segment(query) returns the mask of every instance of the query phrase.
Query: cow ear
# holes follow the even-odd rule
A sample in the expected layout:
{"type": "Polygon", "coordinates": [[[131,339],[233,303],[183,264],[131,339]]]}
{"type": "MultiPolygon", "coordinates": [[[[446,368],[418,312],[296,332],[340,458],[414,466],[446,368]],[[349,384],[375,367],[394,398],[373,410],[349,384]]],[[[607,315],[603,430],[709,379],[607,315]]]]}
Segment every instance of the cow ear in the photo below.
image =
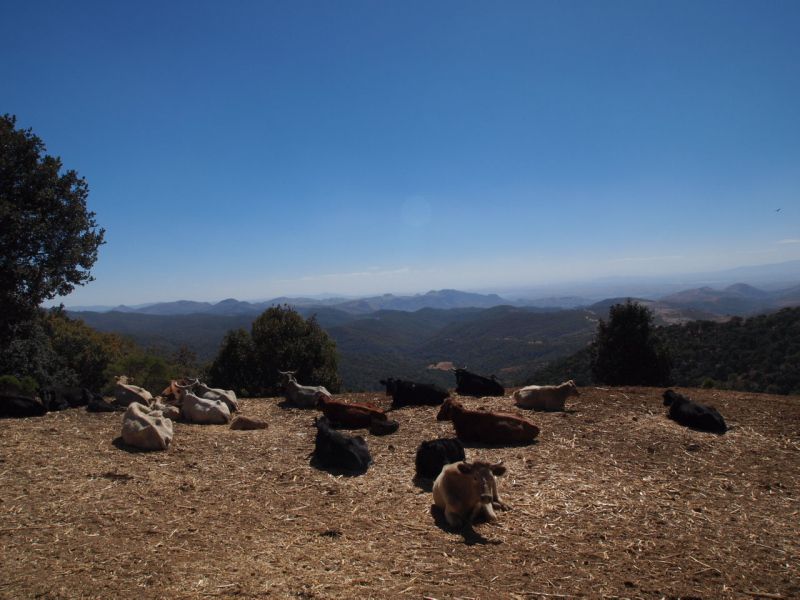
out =
{"type": "Polygon", "coordinates": [[[505,474],[507,470],[505,466],[500,461],[489,468],[495,476],[501,476],[505,474]]]}
{"type": "Polygon", "coordinates": [[[461,462],[459,463],[458,463],[457,467],[460,472],[464,474],[470,474],[473,470],[473,465],[466,462],[461,462]]]}

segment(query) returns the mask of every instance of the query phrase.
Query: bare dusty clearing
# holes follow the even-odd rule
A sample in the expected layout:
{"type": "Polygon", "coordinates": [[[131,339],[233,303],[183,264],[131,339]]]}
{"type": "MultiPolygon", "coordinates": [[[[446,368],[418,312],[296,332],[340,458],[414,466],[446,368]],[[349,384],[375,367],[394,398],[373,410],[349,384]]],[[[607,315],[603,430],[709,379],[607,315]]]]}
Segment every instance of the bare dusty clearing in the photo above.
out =
{"type": "MultiPolygon", "coordinates": [[[[723,437],[684,429],[665,418],[659,388],[588,389],[568,403],[568,414],[516,411],[510,399],[463,400],[468,407],[484,406],[528,415],[543,431],[533,446],[509,448],[467,448],[467,457],[505,461],[510,473],[498,480],[501,498],[513,507],[494,524],[479,524],[470,536],[440,528],[431,512],[431,494],[413,483],[415,450],[422,440],[452,435],[452,423],[435,421],[436,407],[405,408],[392,413],[402,429],[387,437],[366,436],[375,462],[363,477],[338,476],[309,466],[316,411],[279,408],[277,399],[244,399],[242,413],[271,422],[265,431],[232,431],[225,426],[176,425],[173,448],[163,453],[130,453],[111,444],[119,436],[121,416],[72,410],[32,419],[0,421],[0,592],[2,598],[193,598],[197,597],[410,598],[664,597],[753,598],[760,592],[783,598],[800,597],[800,398],[689,389],[692,398],[715,405],[734,428],[723,437]]],[[[389,406],[383,395],[358,393],[344,398],[389,406]]]]}

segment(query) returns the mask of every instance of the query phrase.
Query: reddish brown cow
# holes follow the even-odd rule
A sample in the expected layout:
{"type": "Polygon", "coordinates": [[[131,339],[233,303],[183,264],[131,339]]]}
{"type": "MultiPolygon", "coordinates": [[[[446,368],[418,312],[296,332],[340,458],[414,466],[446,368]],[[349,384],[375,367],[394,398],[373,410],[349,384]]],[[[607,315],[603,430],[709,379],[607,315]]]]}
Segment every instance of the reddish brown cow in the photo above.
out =
{"type": "Polygon", "coordinates": [[[469,410],[464,408],[461,403],[452,399],[447,399],[442,406],[437,416],[437,420],[452,420],[454,425],[457,437],[463,442],[499,445],[510,445],[531,443],[541,430],[529,420],[511,414],[469,410]]]}
{"type": "Polygon", "coordinates": [[[360,403],[347,403],[329,398],[321,394],[317,397],[317,408],[321,409],[323,413],[331,423],[343,428],[362,428],[369,427],[373,420],[383,421],[387,421],[387,416],[384,411],[372,405],[360,403]]]}

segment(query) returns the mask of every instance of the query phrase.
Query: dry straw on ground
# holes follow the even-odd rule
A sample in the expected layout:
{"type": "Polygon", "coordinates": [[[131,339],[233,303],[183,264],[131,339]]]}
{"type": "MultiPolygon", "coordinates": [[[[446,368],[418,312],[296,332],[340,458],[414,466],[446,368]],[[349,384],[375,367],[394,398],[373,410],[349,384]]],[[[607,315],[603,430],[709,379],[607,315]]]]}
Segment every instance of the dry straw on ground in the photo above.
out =
{"type": "MultiPolygon", "coordinates": [[[[513,507],[494,524],[479,524],[468,534],[443,529],[431,508],[431,493],[413,482],[415,449],[422,440],[452,435],[452,424],[435,420],[436,407],[408,407],[393,413],[401,431],[385,438],[366,435],[375,463],[364,476],[348,477],[317,470],[308,463],[314,440],[313,411],[280,408],[275,398],[243,400],[242,414],[270,421],[268,430],[235,432],[224,426],[176,425],[173,446],[165,453],[130,453],[112,442],[120,433],[120,414],[91,414],[75,409],[38,418],[0,421],[0,598],[512,598],[800,598],[800,481],[800,399],[731,392],[689,390],[694,399],[716,405],[734,428],[723,437],[687,430],[666,419],[658,389],[588,389],[568,403],[568,413],[527,413],[542,429],[538,443],[523,448],[467,448],[468,457],[505,461],[509,472],[499,480],[500,497],[513,507]]],[[[465,405],[515,411],[509,398],[465,401],[465,405]]],[[[358,394],[344,398],[387,404],[379,394],[358,394]]]]}

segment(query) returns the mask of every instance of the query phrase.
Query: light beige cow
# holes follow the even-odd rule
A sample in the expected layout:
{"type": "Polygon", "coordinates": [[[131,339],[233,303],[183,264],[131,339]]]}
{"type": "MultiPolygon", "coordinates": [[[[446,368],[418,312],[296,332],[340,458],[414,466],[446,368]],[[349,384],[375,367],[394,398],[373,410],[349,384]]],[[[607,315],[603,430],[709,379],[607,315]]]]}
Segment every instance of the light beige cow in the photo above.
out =
{"type": "Polygon", "coordinates": [[[145,389],[138,386],[127,383],[127,378],[121,376],[117,381],[114,392],[115,400],[116,404],[120,406],[129,406],[132,402],[137,402],[141,404],[147,405],[151,404],[153,397],[151,393],[145,389]]]}
{"type": "Polygon", "coordinates": [[[238,400],[234,391],[215,388],[211,388],[201,382],[197,381],[193,388],[196,395],[203,398],[221,400],[226,404],[231,412],[235,412],[239,410],[238,400]]]}
{"type": "Polygon", "coordinates": [[[447,522],[454,527],[466,527],[471,525],[474,520],[481,517],[488,521],[496,520],[495,508],[505,510],[510,508],[499,500],[495,476],[505,475],[506,469],[500,462],[494,464],[478,461],[472,463],[462,461],[445,465],[433,485],[433,494],[434,504],[443,510],[447,522]]]}
{"type": "Polygon", "coordinates": [[[231,420],[231,413],[226,403],[221,400],[202,398],[190,392],[185,392],[181,404],[181,414],[186,421],[197,424],[228,424],[231,420]]]}
{"type": "Polygon", "coordinates": [[[565,406],[566,399],[571,396],[580,396],[579,392],[573,380],[570,380],[557,386],[541,386],[533,385],[522,388],[514,392],[513,396],[515,403],[518,407],[532,409],[542,411],[563,411],[565,406]]]}
{"type": "Polygon", "coordinates": [[[171,420],[167,418],[159,411],[137,402],[131,402],[123,416],[121,437],[126,445],[142,450],[167,450],[173,436],[173,425],[171,420]]]}

